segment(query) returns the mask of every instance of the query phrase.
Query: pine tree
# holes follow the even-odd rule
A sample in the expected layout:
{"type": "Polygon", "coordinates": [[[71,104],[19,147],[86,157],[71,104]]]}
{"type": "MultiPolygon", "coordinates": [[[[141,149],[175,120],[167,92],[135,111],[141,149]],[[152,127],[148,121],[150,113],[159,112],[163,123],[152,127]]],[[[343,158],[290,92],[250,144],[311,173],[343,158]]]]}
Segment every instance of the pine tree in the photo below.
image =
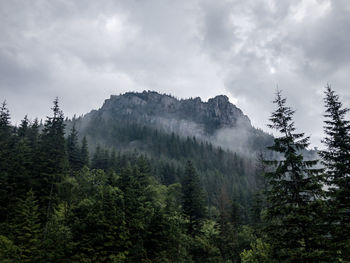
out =
{"type": "Polygon", "coordinates": [[[265,174],[269,187],[266,192],[268,205],[266,212],[266,233],[268,237],[269,243],[273,245],[276,258],[282,261],[293,262],[315,262],[319,260],[322,255],[321,244],[323,237],[322,233],[323,225],[321,225],[322,204],[321,169],[312,168],[317,164],[317,160],[308,161],[304,160],[302,153],[309,144],[309,137],[304,137],[304,133],[296,133],[292,117],[294,112],[291,108],[286,106],[286,99],[281,97],[280,91],[278,91],[274,103],[277,104],[277,109],[272,114],[270,120],[272,124],[267,126],[278,131],[281,136],[274,139],[274,145],[268,148],[280,154],[281,160],[266,161],[267,164],[274,165],[276,169],[265,174]]]}
{"type": "Polygon", "coordinates": [[[319,153],[323,159],[323,163],[326,168],[326,182],[328,186],[328,201],[330,209],[329,213],[330,217],[330,224],[332,227],[332,239],[329,243],[333,245],[333,251],[340,251],[342,259],[350,260],[350,121],[345,119],[349,109],[343,107],[338,97],[328,84],[326,88],[324,101],[326,110],[324,117],[326,117],[324,130],[327,136],[323,142],[327,148],[319,153]]]}
{"type": "Polygon", "coordinates": [[[102,155],[103,153],[101,148],[100,145],[97,145],[95,149],[95,151],[92,157],[91,164],[91,168],[96,169],[102,169],[102,155]]]}
{"type": "Polygon", "coordinates": [[[82,140],[82,144],[80,152],[80,157],[81,167],[85,166],[89,166],[89,158],[88,143],[85,135],[82,140]]]}
{"type": "Polygon", "coordinates": [[[20,251],[20,262],[36,262],[40,254],[40,250],[41,230],[39,218],[39,212],[37,202],[35,199],[33,191],[29,190],[27,193],[25,198],[20,200],[17,206],[15,217],[12,227],[12,232],[14,235],[15,244],[19,247],[20,251]]]}
{"type": "Polygon", "coordinates": [[[9,207],[10,197],[14,189],[14,187],[11,181],[11,170],[13,166],[12,160],[13,162],[11,147],[12,149],[12,130],[10,122],[10,114],[5,102],[5,100],[0,108],[0,224],[8,219],[9,212],[7,208],[9,207]]]}
{"type": "Polygon", "coordinates": [[[182,183],[183,195],[183,210],[184,214],[188,217],[189,221],[188,231],[192,236],[196,235],[199,231],[202,224],[204,217],[205,219],[205,214],[204,197],[199,177],[191,161],[187,161],[184,178],[182,183]]]}
{"type": "Polygon", "coordinates": [[[30,143],[30,145],[33,150],[37,150],[38,149],[39,133],[39,123],[37,117],[32,124],[31,124],[29,129],[27,133],[27,136],[30,143]]]}
{"type": "Polygon", "coordinates": [[[27,115],[26,115],[23,120],[22,120],[20,125],[17,131],[18,136],[23,138],[24,137],[27,135],[29,127],[29,121],[27,115]]]}
{"type": "Polygon", "coordinates": [[[39,176],[36,185],[37,189],[33,189],[38,196],[40,201],[39,205],[41,209],[44,218],[47,221],[51,212],[52,212],[57,201],[57,186],[63,179],[66,176],[68,168],[68,164],[66,148],[66,142],[64,137],[65,131],[64,116],[58,104],[58,100],[57,97],[54,101],[53,112],[53,117],[47,117],[41,136],[39,144],[40,158],[39,176]]]}
{"type": "Polygon", "coordinates": [[[81,164],[81,160],[80,151],[78,143],[78,133],[75,127],[75,123],[72,128],[70,133],[67,138],[67,147],[68,157],[70,168],[74,171],[76,171],[82,168],[81,164]]]}

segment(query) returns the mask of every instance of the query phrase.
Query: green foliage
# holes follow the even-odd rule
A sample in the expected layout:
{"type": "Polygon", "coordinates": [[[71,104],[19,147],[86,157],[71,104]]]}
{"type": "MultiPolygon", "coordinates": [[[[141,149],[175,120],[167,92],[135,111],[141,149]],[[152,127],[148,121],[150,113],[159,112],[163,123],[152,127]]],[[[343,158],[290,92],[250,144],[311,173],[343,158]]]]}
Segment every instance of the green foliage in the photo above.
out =
{"type": "Polygon", "coordinates": [[[194,235],[199,231],[201,227],[202,221],[205,217],[206,213],[204,203],[204,197],[200,183],[199,177],[194,168],[192,163],[189,160],[186,165],[185,173],[182,184],[183,198],[183,210],[184,214],[188,217],[189,221],[188,230],[189,234],[194,235]]]}
{"type": "MultiPolygon", "coordinates": [[[[75,119],[74,122],[81,136],[86,136],[89,140],[90,147],[96,148],[92,157],[92,162],[91,167],[97,169],[102,169],[106,171],[111,167],[119,169],[115,161],[117,159],[120,165],[123,160],[110,157],[115,149],[123,153],[128,152],[135,152],[145,154],[151,159],[154,170],[152,171],[153,175],[163,184],[168,185],[182,181],[183,173],[187,160],[191,160],[198,173],[204,190],[208,196],[208,201],[211,206],[215,206],[215,195],[222,185],[226,185],[228,195],[230,199],[237,195],[236,201],[242,208],[242,218],[249,220],[250,198],[261,187],[257,180],[255,165],[255,160],[223,149],[215,146],[208,142],[201,141],[194,137],[182,137],[177,134],[169,134],[163,130],[157,129],[153,126],[135,122],[127,118],[123,118],[111,121],[99,111],[91,113],[88,121],[84,118],[75,119]],[[104,152],[103,148],[107,148],[110,152],[109,159],[104,152]]],[[[73,127],[73,121],[68,121],[67,126],[73,127]]]]}
{"type": "Polygon", "coordinates": [[[80,157],[81,167],[90,165],[89,164],[89,156],[88,143],[86,137],[84,136],[82,140],[82,144],[80,152],[80,157]]]}
{"type": "Polygon", "coordinates": [[[221,252],[217,246],[216,243],[220,234],[218,226],[215,221],[209,220],[205,220],[203,224],[199,234],[195,236],[192,240],[191,249],[191,254],[194,262],[222,262],[221,252]]]}
{"type": "Polygon", "coordinates": [[[70,133],[67,138],[67,145],[68,159],[70,167],[73,171],[76,171],[82,168],[83,166],[81,153],[81,149],[79,149],[78,140],[78,133],[75,128],[74,124],[72,129],[70,133]]]}
{"type": "Polygon", "coordinates": [[[247,250],[243,250],[241,254],[241,262],[244,263],[270,263],[279,262],[273,258],[273,250],[269,244],[262,241],[262,239],[258,238],[255,242],[251,244],[251,249],[247,250]]]}
{"type": "Polygon", "coordinates": [[[322,202],[323,194],[321,182],[322,178],[322,170],[314,168],[318,161],[305,161],[301,152],[308,146],[309,137],[304,137],[304,133],[296,133],[292,117],[294,112],[289,107],[285,106],[286,99],[282,98],[280,92],[277,92],[276,100],[277,108],[270,118],[271,123],[270,127],[275,129],[280,133],[280,137],[275,138],[274,145],[268,148],[284,156],[281,160],[266,161],[266,163],[274,165],[275,169],[266,173],[267,180],[269,187],[266,192],[268,205],[265,218],[266,222],[265,230],[270,244],[274,247],[274,256],[280,260],[290,260],[293,262],[307,262],[320,260],[325,252],[322,249],[322,243],[324,239],[322,216],[324,207],[322,202]]]}
{"type": "MultiPolygon", "coordinates": [[[[17,129],[11,126],[9,112],[4,102],[0,110],[0,262],[7,262],[278,262],[346,262],[349,257],[348,221],[347,184],[348,174],[347,155],[349,122],[344,119],[346,111],[332,91],[327,89],[325,102],[327,110],[326,144],[328,148],[322,154],[327,170],[328,196],[321,190],[321,170],[313,168],[317,161],[306,161],[303,155],[308,144],[308,138],[296,132],[292,120],[293,111],[285,105],[285,100],[278,94],[276,101],[278,108],[272,115],[271,126],[281,133],[271,148],[279,159],[265,162],[273,166],[267,167],[263,164],[256,166],[256,162],[192,138],[184,138],[124,120],[111,126],[94,114],[89,132],[77,132],[74,127],[65,140],[65,123],[56,98],[54,102],[53,115],[47,119],[44,126],[39,127],[38,121],[31,122],[26,116],[17,129]],[[90,167],[87,137],[94,148],[97,142],[104,142],[94,150],[90,167]],[[260,192],[261,188],[266,188],[266,197],[260,192]],[[266,173],[266,179],[260,177],[261,173],[266,173]]],[[[79,128],[79,119],[75,122],[79,128]]]]}
{"type": "Polygon", "coordinates": [[[20,252],[18,247],[14,245],[14,243],[9,239],[6,236],[0,235],[0,261],[3,263],[11,263],[18,262],[20,259],[20,252]]]}
{"type": "Polygon", "coordinates": [[[37,178],[35,186],[33,189],[41,198],[39,199],[40,203],[39,204],[42,211],[42,221],[48,222],[49,217],[58,201],[57,197],[58,185],[66,175],[68,171],[68,161],[66,147],[66,142],[64,137],[65,131],[64,116],[58,104],[58,100],[57,97],[54,101],[53,112],[53,116],[46,119],[40,139],[39,144],[39,178],[37,178]]]}
{"type": "Polygon", "coordinates": [[[73,243],[71,230],[66,221],[66,208],[62,202],[54,211],[47,225],[46,224],[45,236],[42,242],[41,247],[43,248],[43,252],[41,254],[40,261],[45,262],[64,262],[67,257],[72,251],[75,244],[73,243]]]}
{"type": "Polygon", "coordinates": [[[16,209],[16,214],[13,222],[11,227],[15,245],[19,248],[20,254],[20,262],[35,262],[38,260],[40,253],[40,241],[42,237],[41,232],[41,227],[39,217],[39,209],[33,193],[30,189],[26,195],[25,199],[21,199],[18,203],[16,209]]]}
{"type": "Polygon", "coordinates": [[[327,148],[319,153],[323,159],[323,163],[326,168],[326,182],[328,186],[328,190],[327,194],[329,211],[328,223],[331,227],[331,232],[329,244],[333,252],[333,257],[339,257],[350,262],[350,250],[349,246],[350,240],[350,213],[349,215],[350,204],[350,121],[345,119],[349,109],[343,107],[338,95],[332,90],[330,86],[327,86],[324,99],[326,111],[325,118],[326,116],[324,131],[325,129],[326,137],[323,142],[327,148]]]}

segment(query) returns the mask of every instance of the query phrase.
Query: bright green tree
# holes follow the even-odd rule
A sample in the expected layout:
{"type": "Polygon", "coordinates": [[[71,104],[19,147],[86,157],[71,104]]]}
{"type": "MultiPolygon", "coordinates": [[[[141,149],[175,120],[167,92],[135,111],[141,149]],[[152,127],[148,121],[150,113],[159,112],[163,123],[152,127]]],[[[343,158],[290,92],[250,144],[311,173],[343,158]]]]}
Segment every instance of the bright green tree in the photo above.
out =
{"type": "Polygon", "coordinates": [[[37,202],[34,195],[33,191],[29,190],[27,193],[25,198],[20,200],[16,208],[16,214],[13,222],[12,223],[12,233],[14,236],[15,245],[19,248],[20,252],[20,262],[37,262],[40,255],[41,237],[42,239],[41,232],[42,228],[41,227],[39,217],[39,210],[37,202]]]}

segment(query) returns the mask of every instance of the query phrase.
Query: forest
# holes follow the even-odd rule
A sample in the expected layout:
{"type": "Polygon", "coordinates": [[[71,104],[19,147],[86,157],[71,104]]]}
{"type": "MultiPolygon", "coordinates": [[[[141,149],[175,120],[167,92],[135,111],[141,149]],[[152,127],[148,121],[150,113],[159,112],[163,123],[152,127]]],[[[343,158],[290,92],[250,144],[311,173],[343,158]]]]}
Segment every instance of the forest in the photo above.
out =
{"type": "Polygon", "coordinates": [[[88,136],[79,133],[73,120],[66,121],[57,99],[53,102],[52,113],[42,124],[36,119],[32,121],[26,116],[17,127],[12,125],[10,112],[5,101],[0,108],[0,262],[224,262],[244,263],[303,262],[350,262],[350,132],[349,109],[343,105],[339,97],[331,87],[327,86],[324,93],[324,149],[319,151],[316,159],[304,158],[309,145],[309,137],[298,131],[293,122],[293,111],[280,91],[276,91],[275,110],[270,116],[269,125],[277,133],[267,150],[255,158],[244,157],[195,138],[185,138],[133,123],[125,122],[115,123],[109,134],[110,145],[99,145],[92,141],[93,136],[100,136],[93,127],[106,125],[98,119],[90,128],[88,136]],[[130,137],[142,138],[149,142],[134,150],[121,150],[121,143],[113,145],[114,137],[119,137],[119,142],[128,141],[130,137]]]}

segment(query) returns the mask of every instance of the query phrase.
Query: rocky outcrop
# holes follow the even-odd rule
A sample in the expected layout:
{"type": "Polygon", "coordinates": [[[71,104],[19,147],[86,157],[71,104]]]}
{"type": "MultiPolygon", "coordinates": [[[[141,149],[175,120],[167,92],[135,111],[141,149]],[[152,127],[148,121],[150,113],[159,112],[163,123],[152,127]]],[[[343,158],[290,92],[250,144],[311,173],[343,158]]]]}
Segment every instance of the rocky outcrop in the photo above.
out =
{"type": "Polygon", "coordinates": [[[141,93],[131,92],[116,96],[112,95],[109,99],[105,100],[104,104],[98,112],[107,120],[111,120],[119,118],[126,118],[140,122],[152,123],[172,129],[179,125],[188,125],[189,122],[202,128],[205,133],[211,134],[219,129],[239,126],[243,126],[247,128],[252,126],[249,119],[241,110],[234,105],[230,103],[228,97],[223,95],[217,96],[208,100],[208,102],[202,102],[200,97],[180,100],[172,96],[151,91],[145,91],[141,93]],[[172,124],[168,125],[165,120],[169,120],[172,124]]]}

